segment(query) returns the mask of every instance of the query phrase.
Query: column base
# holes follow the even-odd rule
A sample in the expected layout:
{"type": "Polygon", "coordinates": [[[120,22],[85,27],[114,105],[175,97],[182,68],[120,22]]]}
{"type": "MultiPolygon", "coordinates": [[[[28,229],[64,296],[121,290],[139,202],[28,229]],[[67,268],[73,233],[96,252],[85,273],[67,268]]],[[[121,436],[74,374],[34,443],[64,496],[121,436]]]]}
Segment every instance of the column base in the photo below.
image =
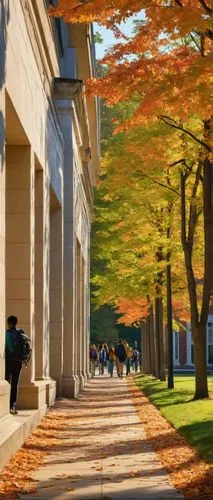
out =
{"type": "Polygon", "coordinates": [[[0,380],[0,418],[1,418],[9,414],[9,409],[10,391],[10,386],[7,381],[3,380],[0,380]]]}
{"type": "Polygon", "coordinates": [[[50,378],[50,379],[45,380],[46,386],[46,402],[48,407],[53,406],[55,402],[56,396],[56,381],[50,378]]]}
{"type": "Polygon", "coordinates": [[[22,409],[38,409],[43,407],[46,406],[46,385],[47,387],[46,381],[40,380],[42,381],[36,381],[29,383],[25,383],[21,384],[19,388],[18,395],[17,408],[22,409]]]}
{"type": "Polygon", "coordinates": [[[85,384],[85,376],[82,374],[78,374],[79,382],[79,386],[81,392],[84,388],[85,384]]]}
{"type": "Polygon", "coordinates": [[[72,398],[76,398],[79,393],[80,389],[80,383],[79,379],[77,375],[72,375],[74,376],[67,376],[69,377],[62,376],[62,395],[63,397],[72,398]]]}

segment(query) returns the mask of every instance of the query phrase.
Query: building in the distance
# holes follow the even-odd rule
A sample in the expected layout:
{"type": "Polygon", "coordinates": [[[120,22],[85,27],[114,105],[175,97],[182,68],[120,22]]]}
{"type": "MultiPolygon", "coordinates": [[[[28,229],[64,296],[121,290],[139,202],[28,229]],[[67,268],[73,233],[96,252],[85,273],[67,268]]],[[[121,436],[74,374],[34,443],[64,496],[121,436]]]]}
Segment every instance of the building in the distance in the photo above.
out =
{"type": "MultiPolygon", "coordinates": [[[[192,335],[191,331],[191,327],[190,323],[186,323],[184,328],[180,329],[173,333],[173,355],[174,367],[176,371],[189,372],[194,371],[194,344],[192,335]]],[[[211,306],[206,327],[206,352],[207,370],[213,371],[213,314],[211,313],[212,307],[211,306]]]]}
{"type": "Polygon", "coordinates": [[[51,19],[48,14],[48,0],[2,0],[0,4],[0,277],[0,293],[1,297],[0,320],[1,328],[0,355],[0,468],[5,463],[30,431],[39,421],[46,410],[54,401],[56,394],[73,397],[82,389],[88,376],[89,306],[89,270],[90,230],[93,208],[93,190],[99,170],[99,115],[97,99],[84,93],[85,80],[95,74],[95,60],[92,27],[88,25],[68,25],[61,19],[51,19]],[[18,315],[19,325],[31,338],[33,352],[32,361],[22,372],[18,403],[23,412],[22,419],[9,414],[9,384],[4,380],[5,374],[4,347],[5,343],[5,320],[8,315],[18,315]]]}

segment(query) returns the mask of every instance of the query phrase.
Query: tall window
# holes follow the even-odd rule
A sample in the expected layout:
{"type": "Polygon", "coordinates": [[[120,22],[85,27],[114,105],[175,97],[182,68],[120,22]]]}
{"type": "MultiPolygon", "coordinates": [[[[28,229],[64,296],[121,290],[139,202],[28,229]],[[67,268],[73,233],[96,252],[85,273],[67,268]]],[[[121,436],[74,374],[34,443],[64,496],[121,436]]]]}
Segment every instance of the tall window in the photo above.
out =
{"type": "Polygon", "coordinates": [[[212,322],[208,322],[207,325],[207,363],[209,364],[213,364],[213,324],[212,322]]]}
{"type": "Polygon", "coordinates": [[[194,364],[194,342],[192,334],[191,337],[191,363],[194,364]]]}
{"type": "Polygon", "coordinates": [[[179,333],[177,332],[173,332],[173,359],[175,363],[179,362],[179,333]]]}
{"type": "MultiPolygon", "coordinates": [[[[57,33],[59,48],[62,55],[63,55],[63,44],[62,35],[61,26],[61,22],[60,18],[56,17],[58,18],[54,18],[54,21],[57,33]]],[[[53,6],[56,7],[58,3],[58,0],[46,0],[47,7],[53,6]]]]}

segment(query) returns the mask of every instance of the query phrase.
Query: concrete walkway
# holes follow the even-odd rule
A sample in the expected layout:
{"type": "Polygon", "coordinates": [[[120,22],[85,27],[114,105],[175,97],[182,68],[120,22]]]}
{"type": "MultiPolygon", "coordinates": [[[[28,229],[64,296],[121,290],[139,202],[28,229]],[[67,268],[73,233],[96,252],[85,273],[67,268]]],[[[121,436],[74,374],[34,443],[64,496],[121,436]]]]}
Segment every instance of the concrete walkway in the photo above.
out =
{"type": "Polygon", "coordinates": [[[62,437],[63,441],[46,459],[44,465],[37,470],[33,477],[38,480],[37,493],[19,497],[25,500],[47,499],[60,500],[74,499],[89,500],[101,499],[130,500],[138,499],[143,500],[179,500],[184,499],[170,483],[169,477],[147,439],[139,418],[135,411],[125,379],[111,378],[107,376],[98,377],[89,383],[85,391],[77,401],[64,400],[57,404],[57,412],[70,412],[72,426],[64,429],[62,437]]]}

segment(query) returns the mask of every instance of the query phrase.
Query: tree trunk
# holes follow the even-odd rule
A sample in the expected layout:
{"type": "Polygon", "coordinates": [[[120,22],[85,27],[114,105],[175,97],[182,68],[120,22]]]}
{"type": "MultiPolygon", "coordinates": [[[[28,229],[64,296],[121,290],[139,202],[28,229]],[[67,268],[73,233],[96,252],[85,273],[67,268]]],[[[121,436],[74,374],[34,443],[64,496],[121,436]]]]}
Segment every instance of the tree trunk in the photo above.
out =
{"type": "MultiPolygon", "coordinates": [[[[167,265],[167,331],[168,353],[168,389],[170,389],[174,388],[173,362],[173,339],[172,318],[172,299],[171,278],[171,266],[169,262],[167,265]]],[[[167,260],[169,260],[170,256],[171,255],[167,256],[167,260]]]]}
{"type": "Polygon", "coordinates": [[[159,324],[160,344],[160,361],[161,359],[160,366],[160,379],[161,381],[165,381],[166,380],[165,365],[165,337],[164,332],[163,313],[163,301],[161,296],[159,299],[159,324]]]}
{"type": "Polygon", "coordinates": [[[149,318],[147,318],[146,321],[143,322],[143,371],[145,374],[149,374],[151,373],[150,356],[150,334],[149,336],[150,331],[150,327],[149,318]]]}
{"type": "Polygon", "coordinates": [[[202,325],[199,325],[199,327],[193,329],[195,333],[193,337],[194,341],[194,350],[195,374],[195,392],[194,399],[208,398],[207,370],[206,367],[206,324],[202,325]]]}
{"type": "Polygon", "coordinates": [[[156,378],[159,379],[160,379],[161,375],[161,351],[160,340],[161,342],[160,335],[160,325],[159,321],[160,311],[160,299],[161,298],[157,297],[155,299],[155,329],[154,327],[155,333],[155,349],[156,357],[155,361],[156,367],[156,378]]]}
{"type": "Polygon", "coordinates": [[[192,260],[194,236],[197,221],[195,200],[196,190],[194,190],[193,202],[190,206],[189,229],[187,238],[186,229],[186,198],[185,191],[186,175],[181,171],[181,237],[185,260],[188,287],[190,303],[190,310],[192,334],[194,340],[195,376],[195,392],[194,399],[199,399],[208,397],[208,384],[206,368],[206,325],[208,317],[208,312],[211,292],[213,284],[213,270],[212,261],[213,239],[213,214],[212,191],[213,182],[212,173],[212,166],[208,159],[204,160],[203,183],[203,195],[204,217],[204,268],[203,291],[201,312],[199,316],[196,283],[192,260]]]}
{"type": "Polygon", "coordinates": [[[154,320],[153,311],[153,307],[154,306],[150,305],[150,329],[151,347],[151,372],[153,376],[156,376],[156,355],[155,347],[154,328],[154,320]]]}
{"type": "Polygon", "coordinates": [[[140,371],[143,373],[145,373],[145,365],[144,367],[145,359],[145,345],[144,324],[142,320],[141,323],[141,354],[142,352],[141,360],[140,371]]]}
{"type": "Polygon", "coordinates": [[[151,374],[152,372],[152,360],[153,356],[152,347],[152,334],[151,321],[151,317],[149,316],[147,320],[147,328],[148,340],[147,338],[148,344],[148,354],[149,358],[148,365],[148,373],[151,374]]]}

